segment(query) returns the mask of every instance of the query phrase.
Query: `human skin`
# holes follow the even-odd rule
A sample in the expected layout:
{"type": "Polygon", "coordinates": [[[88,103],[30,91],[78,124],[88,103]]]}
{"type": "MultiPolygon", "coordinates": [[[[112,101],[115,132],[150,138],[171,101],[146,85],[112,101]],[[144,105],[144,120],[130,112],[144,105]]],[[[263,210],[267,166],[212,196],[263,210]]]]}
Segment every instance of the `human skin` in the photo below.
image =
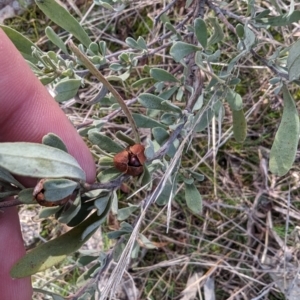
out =
{"type": "MultiPolygon", "coordinates": [[[[0,128],[0,142],[8,142],[23,141],[40,143],[44,135],[50,132],[57,134],[63,140],[67,147],[69,153],[75,157],[86,173],[87,181],[93,183],[95,176],[95,165],[93,159],[89,150],[70,122],[42,84],[39,81],[32,72],[26,62],[1,29],[0,30],[0,128]]],[[[32,299],[31,278],[16,279],[12,279],[9,273],[12,266],[17,260],[25,254],[24,245],[20,228],[18,213],[15,207],[0,209],[0,291],[1,299],[10,300],[27,300],[32,299]]],[[[22,183],[28,186],[33,184],[31,180],[22,177],[22,183]]]]}

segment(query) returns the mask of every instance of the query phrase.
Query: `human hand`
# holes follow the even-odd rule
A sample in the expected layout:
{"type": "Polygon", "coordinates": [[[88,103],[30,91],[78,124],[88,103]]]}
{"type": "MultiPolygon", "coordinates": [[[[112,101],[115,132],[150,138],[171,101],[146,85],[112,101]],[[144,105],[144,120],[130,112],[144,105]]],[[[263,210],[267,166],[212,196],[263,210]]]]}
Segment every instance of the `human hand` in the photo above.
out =
{"type": "MultiPolygon", "coordinates": [[[[67,147],[70,154],[74,156],[86,173],[87,182],[93,182],[95,175],[95,165],[93,159],[89,150],[70,122],[54,100],[32,72],[26,62],[7,37],[4,32],[0,29],[0,89],[1,93],[0,98],[1,115],[0,122],[0,142],[6,142],[23,141],[40,143],[44,135],[50,132],[57,134],[63,140],[67,147]]],[[[17,209],[13,207],[0,210],[0,289],[1,299],[10,300],[29,300],[32,296],[32,291],[30,278],[18,279],[12,279],[9,274],[12,265],[21,257],[25,254],[24,246],[21,233],[17,209]]],[[[32,180],[24,179],[22,183],[28,185],[32,184],[32,180]]]]}

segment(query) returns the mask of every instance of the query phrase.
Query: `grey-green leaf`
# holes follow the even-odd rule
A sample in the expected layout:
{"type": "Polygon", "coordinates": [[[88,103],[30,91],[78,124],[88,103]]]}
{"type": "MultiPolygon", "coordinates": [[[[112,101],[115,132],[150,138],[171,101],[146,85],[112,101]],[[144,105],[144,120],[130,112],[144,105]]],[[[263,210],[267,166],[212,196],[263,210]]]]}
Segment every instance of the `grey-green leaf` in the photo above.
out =
{"type": "Polygon", "coordinates": [[[110,138],[97,132],[93,132],[93,131],[88,133],[88,137],[91,142],[95,145],[96,145],[101,149],[109,153],[116,153],[120,152],[125,149],[119,144],[115,142],[110,138]]]}
{"type": "Polygon", "coordinates": [[[188,208],[192,210],[195,214],[201,214],[202,212],[202,197],[201,195],[194,184],[195,183],[189,184],[185,183],[185,197],[188,208]]]}
{"type": "Polygon", "coordinates": [[[141,114],[134,113],[132,114],[137,126],[137,127],[142,128],[150,128],[159,127],[166,128],[168,127],[160,123],[155,120],[141,114]]]}
{"type": "Polygon", "coordinates": [[[93,230],[87,235],[82,239],[82,235],[86,228],[100,219],[104,222],[103,216],[98,217],[96,212],[94,214],[77,226],[66,233],[53,240],[47,242],[37,247],[29,252],[16,263],[13,267],[10,273],[13,278],[21,278],[29,276],[41,271],[45,270],[58,263],[64,260],[68,255],[72,253],[78,249],[88,240],[98,227],[93,230]]]}
{"type": "Polygon", "coordinates": [[[178,82],[178,81],[173,75],[166,71],[162,69],[158,68],[153,68],[150,70],[150,74],[155,80],[159,81],[168,82],[178,82]]]}
{"type": "Polygon", "coordinates": [[[24,36],[17,31],[9,27],[4,25],[0,25],[0,27],[6,34],[15,46],[25,59],[33,63],[33,64],[37,64],[38,60],[37,58],[32,56],[32,47],[38,48],[37,46],[24,36]]]}
{"type": "Polygon", "coordinates": [[[125,220],[134,212],[139,208],[139,206],[133,205],[131,206],[127,206],[129,207],[122,208],[118,210],[118,215],[117,217],[119,221],[123,221],[125,220]]]}
{"type": "Polygon", "coordinates": [[[48,201],[58,201],[72,194],[78,185],[76,182],[68,179],[57,178],[59,179],[48,179],[44,181],[43,186],[45,198],[48,201]]]}
{"type": "Polygon", "coordinates": [[[241,110],[243,108],[243,104],[241,96],[237,93],[231,89],[228,89],[228,91],[225,97],[232,110],[241,110]]]}
{"type": "Polygon", "coordinates": [[[1,167],[0,168],[0,180],[5,181],[3,182],[11,183],[18,187],[22,189],[25,187],[15,179],[10,173],[10,172],[5,169],[1,167]]]}
{"type": "Polygon", "coordinates": [[[299,78],[300,74],[300,39],[295,43],[293,44],[289,51],[289,54],[287,60],[287,65],[289,77],[289,80],[295,80],[299,78]]]}
{"type": "Polygon", "coordinates": [[[239,23],[240,24],[237,24],[236,28],[236,32],[239,38],[243,39],[244,37],[244,32],[245,34],[244,30],[244,26],[239,23]]]}
{"type": "Polygon", "coordinates": [[[55,99],[56,101],[61,102],[68,100],[72,98],[76,95],[81,84],[81,80],[79,79],[71,79],[67,78],[62,80],[56,85],[54,90],[56,94],[55,99]]]}
{"type": "Polygon", "coordinates": [[[170,53],[176,62],[178,62],[186,56],[201,49],[198,47],[194,45],[182,42],[175,42],[171,48],[170,51],[170,53]]]}
{"type": "Polygon", "coordinates": [[[196,18],[194,22],[194,28],[197,39],[203,48],[205,49],[207,45],[207,41],[208,37],[207,32],[207,28],[205,23],[203,19],[199,18],[196,18]]]}
{"type": "Polygon", "coordinates": [[[179,113],[181,113],[181,109],[177,106],[171,103],[170,101],[166,100],[163,99],[159,97],[148,93],[143,93],[145,94],[141,94],[138,98],[138,101],[145,107],[150,109],[154,109],[166,111],[173,111],[179,113]]]}
{"type": "Polygon", "coordinates": [[[246,140],[247,132],[247,124],[244,113],[243,109],[239,110],[232,110],[233,126],[233,131],[235,140],[240,143],[244,142],[245,138],[246,140]]]}
{"type": "Polygon", "coordinates": [[[68,153],[67,147],[66,146],[63,141],[62,141],[60,137],[53,133],[49,133],[43,137],[42,142],[45,145],[47,145],[61,150],[68,153]]]}
{"type": "Polygon", "coordinates": [[[45,30],[45,32],[49,40],[59,48],[66,54],[69,54],[66,46],[63,41],[54,31],[51,27],[47,26],[45,30]]]}
{"type": "Polygon", "coordinates": [[[89,37],[83,28],[75,18],[63,7],[59,3],[54,0],[34,0],[43,13],[47,16],[55,23],[67,31],[75,36],[87,49],[91,41],[89,37]]]}
{"type": "Polygon", "coordinates": [[[20,201],[25,204],[35,204],[37,203],[33,196],[33,188],[28,188],[20,191],[17,197],[19,200],[20,201]]]}
{"type": "Polygon", "coordinates": [[[55,148],[40,144],[21,142],[17,142],[13,143],[0,143],[0,166],[11,172],[12,174],[31,177],[42,178],[65,178],[63,177],[85,180],[85,174],[74,157],[65,152],[55,148]]]}
{"type": "Polygon", "coordinates": [[[279,16],[266,18],[256,18],[255,20],[257,24],[265,25],[278,26],[284,26],[289,25],[300,20],[300,11],[298,10],[290,14],[287,13],[279,16]]]}
{"type": "Polygon", "coordinates": [[[283,94],[284,106],[283,113],[280,125],[277,131],[271,150],[270,154],[269,167],[271,172],[277,175],[282,176],[286,174],[289,171],[293,164],[295,159],[298,144],[299,136],[299,117],[297,109],[294,101],[287,88],[284,84],[282,88],[283,94]]]}
{"type": "Polygon", "coordinates": [[[222,29],[218,22],[217,18],[210,18],[208,19],[212,26],[214,27],[214,31],[212,35],[207,42],[209,46],[213,45],[219,42],[224,39],[224,34],[222,29]]]}

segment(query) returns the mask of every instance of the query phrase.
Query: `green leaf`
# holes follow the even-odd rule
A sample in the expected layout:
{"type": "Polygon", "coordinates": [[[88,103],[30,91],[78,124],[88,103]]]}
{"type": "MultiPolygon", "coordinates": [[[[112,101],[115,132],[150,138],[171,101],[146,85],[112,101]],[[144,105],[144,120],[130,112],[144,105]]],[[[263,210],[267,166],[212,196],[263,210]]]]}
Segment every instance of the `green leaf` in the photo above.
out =
{"type": "Polygon", "coordinates": [[[116,134],[116,137],[120,140],[126,143],[131,146],[135,145],[136,143],[135,141],[123,132],[122,131],[118,131],[116,134]]]}
{"type": "Polygon", "coordinates": [[[140,86],[146,83],[153,81],[154,80],[150,77],[147,77],[143,78],[139,80],[138,80],[131,85],[132,88],[135,88],[140,86]]]}
{"type": "Polygon", "coordinates": [[[178,106],[174,105],[170,102],[152,94],[144,93],[138,97],[138,101],[145,107],[150,109],[154,109],[166,111],[173,111],[181,114],[181,110],[178,106]]]}
{"type": "Polygon", "coordinates": [[[300,39],[298,39],[298,41],[292,45],[292,46],[289,51],[289,54],[287,60],[287,65],[289,77],[289,80],[293,81],[294,80],[298,79],[300,75],[300,39]]]}
{"type": "Polygon", "coordinates": [[[178,41],[180,42],[175,42],[172,46],[170,50],[170,53],[176,62],[178,62],[186,56],[201,49],[198,47],[194,45],[182,42],[178,41]]]}
{"type": "Polygon", "coordinates": [[[65,178],[63,177],[85,180],[85,174],[74,157],[63,151],[55,148],[40,144],[21,142],[17,142],[13,143],[0,143],[0,166],[8,170],[13,174],[18,175],[39,178],[65,178]]]}
{"type": "Polygon", "coordinates": [[[68,203],[67,209],[62,209],[62,211],[57,218],[60,223],[66,224],[68,223],[77,215],[81,208],[81,197],[79,193],[73,203],[68,203]]]}
{"type": "Polygon", "coordinates": [[[166,128],[168,127],[164,125],[155,120],[148,117],[144,115],[136,113],[133,113],[132,115],[135,122],[138,128],[148,128],[161,127],[166,128]]]}
{"type": "Polygon", "coordinates": [[[150,70],[150,74],[155,80],[159,81],[168,82],[178,82],[178,81],[173,75],[166,71],[162,69],[158,68],[153,68],[150,70]]]}
{"type": "Polygon", "coordinates": [[[162,191],[159,196],[156,200],[156,204],[160,206],[162,206],[168,203],[170,195],[173,189],[173,185],[171,181],[169,180],[168,179],[162,191]]]}
{"type": "Polygon", "coordinates": [[[189,184],[185,183],[185,197],[187,205],[189,209],[196,214],[201,214],[202,212],[202,197],[201,195],[194,184],[195,183],[189,184]]]}
{"type": "Polygon", "coordinates": [[[37,247],[29,252],[23,257],[15,263],[10,273],[13,278],[21,278],[29,276],[41,271],[43,271],[63,261],[66,257],[80,248],[92,235],[98,227],[91,231],[83,237],[83,233],[88,227],[96,222],[103,223],[105,219],[106,211],[105,215],[99,216],[95,213],[76,227],[72,229],[66,233],[53,240],[47,242],[37,247]]]}
{"type": "Polygon", "coordinates": [[[148,184],[149,182],[150,184],[151,179],[151,175],[149,171],[147,166],[145,165],[144,164],[144,169],[141,179],[141,186],[144,186],[148,184]]]}
{"type": "Polygon", "coordinates": [[[46,207],[41,210],[39,214],[39,218],[47,218],[52,215],[56,213],[62,209],[60,206],[55,206],[57,207],[46,207]]]}
{"type": "Polygon", "coordinates": [[[55,23],[76,37],[87,49],[91,41],[87,34],[83,28],[75,18],[63,7],[59,3],[54,0],[34,0],[43,13],[51,19],[55,23]]]}
{"type": "MultiPolygon", "coordinates": [[[[81,223],[91,212],[94,207],[92,200],[91,202],[85,202],[81,203],[80,211],[76,214],[76,216],[71,219],[67,224],[67,226],[72,227],[74,227],[81,223]]],[[[83,201],[83,196],[82,199],[81,201],[83,201]]]]}
{"type": "Polygon", "coordinates": [[[222,29],[219,24],[217,18],[208,18],[209,21],[214,28],[214,30],[213,34],[209,39],[207,43],[208,43],[208,47],[209,46],[213,45],[219,42],[224,39],[224,34],[222,29]]]}
{"type": "Polygon", "coordinates": [[[109,194],[106,195],[99,198],[94,201],[94,205],[97,209],[97,214],[99,215],[104,214],[102,213],[106,210],[108,203],[109,205],[109,199],[110,201],[111,195],[109,194]]]}
{"type": "Polygon", "coordinates": [[[240,143],[244,142],[245,138],[246,140],[247,132],[247,124],[244,113],[243,109],[239,110],[232,110],[233,126],[233,131],[235,140],[240,143]]]}
{"type": "Polygon", "coordinates": [[[51,27],[47,26],[45,30],[45,32],[49,40],[59,48],[66,54],[69,54],[66,46],[63,41],[54,31],[51,27]]]}
{"type": "Polygon", "coordinates": [[[126,222],[122,222],[119,230],[112,232],[107,233],[107,237],[110,239],[116,239],[123,235],[127,234],[132,232],[133,228],[131,225],[126,222]]]}
{"type": "Polygon", "coordinates": [[[159,94],[159,97],[164,99],[165,100],[169,100],[173,94],[177,91],[178,87],[176,86],[173,87],[169,89],[169,88],[165,90],[159,94]]]}
{"type": "Polygon", "coordinates": [[[195,122],[199,118],[200,113],[201,114],[203,115],[200,117],[200,119],[195,127],[195,132],[200,132],[204,130],[210,123],[214,114],[214,111],[210,108],[209,108],[203,112],[201,111],[199,111],[195,116],[195,122]]]}
{"type": "Polygon", "coordinates": [[[143,37],[139,36],[137,42],[137,43],[141,49],[145,50],[149,50],[148,49],[147,45],[143,37]]]}
{"type": "Polygon", "coordinates": [[[239,24],[236,25],[236,32],[239,38],[242,39],[244,38],[244,34],[245,34],[244,30],[244,26],[239,23],[239,24]]]}
{"type": "Polygon", "coordinates": [[[81,80],[79,79],[71,79],[67,78],[62,80],[56,85],[54,90],[56,94],[55,99],[56,101],[61,102],[68,100],[72,98],[76,95],[81,84],[81,80]]]}
{"type": "Polygon", "coordinates": [[[0,181],[5,181],[3,182],[11,183],[18,187],[22,189],[25,187],[20,183],[5,169],[1,167],[0,168],[0,181]]]}
{"type": "Polygon", "coordinates": [[[300,11],[298,10],[290,14],[287,13],[276,17],[260,18],[255,18],[256,24],[276,26],[286,26],[291,24],[300,20],[300,11]]]}
{"type": "Polygon", "coordinates": [[[250,51],[255,42],[256,38],[256,37],[252,30],[247,27],[249,26],[245,25],[244,29],[245,35],[244,44],[246,48],[246,50],[250,51]]]}
{"type": "Polygon", "coordinates": [[[25,204],[35,204],[37,203],[33,196],[33,188],[28,188],[26,189],[22,189],[24,190],[20,191],[17,197],[19,200],[20,201],[25,204]]]}
{"type": "Polygon", "coordinates": [[[105,135],[103,135],[97,132],[96,132],[93,131],[88,133],[88,137],[91,142],[95,145],[96,145],[101,149],[109,153],[118,153],[124,150],[124,148],[119,144],[113,141],[112,139],[105,135]]]}
{"type": "Polygon", "coordinates": [[[140,48],[139,44],[133,39],[134,38],[128,37],[125,41],[128,46],[134,49],[140,49],[140,48]]]}
{"type": "Polygon", "coordinates": [[[207,41],[208,37],[207,32],[207,28],[205,23],[203,19],[199,18],[196,18],[194,22],[194,26],[195,32],[197,39],[201,45],[204,49],[207,47],[207,41]]]}
{"type": "Polygon", "coordinates": [[[97,175],[97,179],[102,183],[108,182],[116,178],[121,175],[120,171],[119,171],[113,167],[102,171],[97,175]]]}
{"type": "Polygon", "coordinates": [[[62,141],[60,137],[53,133],[50,133],[46,135],[42,138],[42,143],[45,145],[47,145],[61,150],[68,153],[67,147],[66,146],[63,141],[62,141]]]}
{"type": "Polygon", "coordinates": [[[126,207],[118,210],[118,214],[117,218],[119,221],[123,221],[125,220],[134,212],[139,208],[139,206],[133,205],[126,207]]]}
{"type": "Polygon", "coordinates": [[[78,185],[76,182],[68,179],[64,179],[58,178],[60,179],[46,179],[43,184],[44,193],[46,201],[58,201],[72,194],[77,187],[78,185]]]}
{"type": "Polygon", "coordinates": [[[299,135],[299,118],[297,109],[294,101],[287,88],[284,84],[282,88],[283,92],[284,108],[283,113],[280,125],[277,131],[270,153],[269,167],[271,172],[277,175],[282,176],[286,174],[290,169],[294,162],[297,150],[299,135]]]}
{"type": "Polygon", "coordinates": [[[32,56],[32,47],[37,48],[39,48],[37,46],[24,36],[17,31],[9,27],[4,25],[0,25],[0,27],[6,34],[21,54],[24,58],[25,59],[33,63],[33,64],[37,64],[38,63],[38,59],[32,56]]]}
{"type": "Polygon", "coordinates": [[[241,96],[237,93],[231,89],[228,89],[227,93],[225,98],[229,105],[231,109],[231,110],[235,110],[237,111],[242,109],[243,108],[243,104],[241,96]]]}

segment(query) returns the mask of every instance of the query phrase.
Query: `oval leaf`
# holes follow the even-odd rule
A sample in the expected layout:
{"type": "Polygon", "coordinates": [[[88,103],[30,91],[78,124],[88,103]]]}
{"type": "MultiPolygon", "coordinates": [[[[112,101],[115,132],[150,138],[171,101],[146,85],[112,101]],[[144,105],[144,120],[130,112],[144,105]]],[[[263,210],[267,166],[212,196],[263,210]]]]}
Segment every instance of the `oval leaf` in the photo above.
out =
{"type": "Polygon", "coordinates": [[[20,191],[17,197],[22,203],[27,204],[35,204],[37,203],[33,196],[33,188],[28,188],[26,189],[22,189],[24,190],[20,191]]]}
{"type": "Polygon", "coordinates": [[[135,122],[138,128],[150,128],[159,127],[166,128],[168,127],[164,125],[155,120],[141,114],[133,113],[132,115],[135,122]]]}
{"type": "Polygon", "coordinates": [[[57,134],[49,133],[43,137],[42,142],[45,145],[47,145],[61,150],[68,153],[67,147],[66,146],[59,136],[55,135],[57,134]]]}
{"type": "Polygon", "coordinates": [[[178,62],[186,56],[201,49],[198,47],[194,45],[182,42],[175,42],[171,48],[170,51],[170,53],[173,57],[176,62],[178,62]]]}
{"type": "Polygon", "coordinates": [[[244,142],[245,139],[247,135],[247,123],[244,115],[244,111],[243,110],[239,110],[239,111],[234,110],[232,111],[233,125],[233,131],[235,140],[240,143],[244,142]]]}
{"type": "Polygon", "coordinates": [[[14,143],[0,143],[0,166],[8,170],[13,174],[18,175],[39,178],[62,178],[64,177],[85,180],[85,174],[74,157],[65,152],[55,148],[40,144],[21,142],[14,143]]]}
{"type": "Polygon", "coordinates": [[[55,87],[55,94],[56,92],[55,100],[59,102],[62,102],[68,100],[72,98],[76,95],[81,84],[81,80],[79,79],[63,79],[65,80],[61,80],[55,87]]]}
{"type": "Polygon", "coordinates": [[[55,23],[67,31],[75,36],[84,46],[88,47],[91,41],[87,34],[77,20],[63,7],[54,0],[34,0],[43,13],[47,16],[55,23]]]}
{"type": "Polygon", "coordinates": [[[51,27],[47,26],[45,30],[45,33],[50,41],[63,51],[65,54],[69,54],[66,46],[63,41],[54,31],[51,27]]]}
{"type": "Polygon", "coordinates": [[[173,75],[166,71],[162,69],[156,68],[152,68],[150,71],[151,78],[152,76],[156,81],[171,82],[178,82],[178,81],[173,75]]]}
{"type": "Polygon", "coordinates": [[[194,27],[196,36],[199,42],[202,46],[204,48],[206,48],[207,44],[207,28],[205,23],[203,19],[199,18],[196,18],[194,22],[194,27]]]}
{"type": "Polygon", "coordinates": [[[117,153],[123,151],[124,149],[122,146],[115,142],[107,136],[101,134],[97,132],[93,132],[93,131],[88,133],[88,137],[91,142],[95,145],[96,145],[101,149],[109,153],[117,153]]]}
{"type": "Polygon", "coordinates": [[[194,184],[189,184],[185,183],[185,197],[188,208],[192,210],[195,214],[201,214],[202,212],[202,197],[201,195],[194,184]]]}
{"type": "Polygon", "coordinates": [[[230,106],[231,110],[241,110],[243,106],[243,104],[241,96],[237,93],[231,89],[228,89],[228,91],[225,98],[226,98],[226,100],[230,106]]]}
{"type": "Polygon", "coordinates": [[[48,201],[58,201],[72,194],[78,185],[76,182],[68,179],[48,179],[44,181],[43,186],[45,198],[48,201]]]}
{"type": "Polygon", "coordinates": [[[280,125],[278,129],[271,149],[270,156],[269,167],[271,172],[277,175],[282,176],[288,172],[292,166],[295,159],[298,144],[299,136],[299,119],[298,112],[294,100],[290,94],[286,86],[283,84],[283,92],[284,108],[282,117],[280,125]]]}
{"type": "Polygon", "coordinates": [[[138,101],[145,107],[150,109],[154,109],[166,111],[174,111],[180,113],[181,113],[181,109],[167,100],[164,99],[154,95],[147,93],[143,93],[138,97],[138,101]]]}

